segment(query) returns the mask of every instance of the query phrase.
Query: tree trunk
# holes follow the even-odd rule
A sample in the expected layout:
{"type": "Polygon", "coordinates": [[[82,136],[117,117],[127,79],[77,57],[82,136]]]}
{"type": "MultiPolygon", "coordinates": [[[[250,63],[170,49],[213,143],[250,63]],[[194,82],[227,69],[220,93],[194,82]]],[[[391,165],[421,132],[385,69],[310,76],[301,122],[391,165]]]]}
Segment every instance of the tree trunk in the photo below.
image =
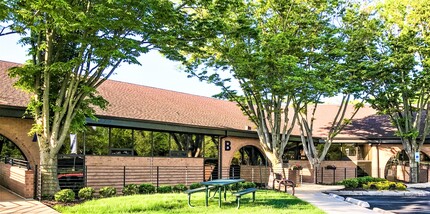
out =
{"type": "Polygon", "coordinates": [[[276,186],[276,184],[274,184],[274,180],[275,178],[274,173],[279,173],[284,177],[286,177],[285,170],[284,172],[282,160],[271,160],[270,158],[271,164],[272,162],[272,167],[271,172],[269,176],[267,187],[270,189],[271,189],[275,186],[274,185],[276,186]]]}
{"type": "Polygon", "coordinates": [[[412,157],[414,158],[410,158],[410,181],[408,182],[413,183],[418,183],[418,164],[415,160],[414,155],[412,157]]]}
{"type": "Polygon", "coordinates": [[[60,190],[58,179],[57,166],[57,155],[52,152],[50,152],[50,149],[46,148],[40,148],[40,165],[41,181],[41,188],[42,196],[52,196],[57,192],[60,190]]]}

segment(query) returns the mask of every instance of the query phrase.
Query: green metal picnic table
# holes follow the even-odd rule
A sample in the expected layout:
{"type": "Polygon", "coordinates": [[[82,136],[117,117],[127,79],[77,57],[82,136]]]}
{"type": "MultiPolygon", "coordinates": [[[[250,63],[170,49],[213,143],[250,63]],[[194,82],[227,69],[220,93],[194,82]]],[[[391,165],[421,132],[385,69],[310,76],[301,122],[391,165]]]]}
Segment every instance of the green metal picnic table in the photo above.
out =
{"type": "Polygon", "coordinates": [[[224,198],[226,201],[226,192],[227,188],[225,188],[229,185],[240,183],[246,181],[243,179],[215,179],[217,180],[213,180],[199,183],[206,187],[205,194],[205,205],[208,206],[209,191],[209,187],[211,186],[215,186],[216,187],[219,194],[219,207],[221,207],[221,201],[222,189],[224,189],[224,198]]]}

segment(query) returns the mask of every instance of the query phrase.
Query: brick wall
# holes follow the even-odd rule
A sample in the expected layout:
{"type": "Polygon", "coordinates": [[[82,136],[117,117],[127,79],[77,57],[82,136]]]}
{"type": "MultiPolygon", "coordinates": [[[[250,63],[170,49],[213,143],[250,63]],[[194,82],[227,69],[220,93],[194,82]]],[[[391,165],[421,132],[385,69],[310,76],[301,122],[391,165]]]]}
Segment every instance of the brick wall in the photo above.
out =
{"type": "MultiPolygon", "coordinates": [[[[356,169],[356,164],[352,161],[324,161],[321,166],[317,171],[317,182],[330,184],[331,183],[340,181],[346,178],[351,178],[355,177],[356,169]],[[332,165],[336,166],[336,170],[326,169],[325,166],[332,165]]],[[[309,183],[315,183],[315,170],[310,168],[310,163],[306,160],[290,160],[289,162],[290,168],[295,165],[299,165],[303,167],[300,173],[302,174],[302,182],[309,183]]],[[[288,179],[295,181],[299,181],[300,174],[294,170],[285,170],[285,172],[288,172],[288,179]]]]}
{"type": "Polygon", "coordinates": [[[25,198],[33,198],[34,192],[34,174],[33,170],[28,170],[24,168],[20,168],[16,166],[12,166],[8,164],[0,163],[0,184],[25,198]]]}
{"type": "Polygon", "coordinates": [[[29,136],[28,134],[32,126],[33,120],[29,119],[14,118],[0,117],[0,134],[6,137],[10,140],[14,142],[21,150],[24,154],[29,162],[33,166],[39,162],[39,148],[37,142],[32,142],[33,136],[29,136]]]}

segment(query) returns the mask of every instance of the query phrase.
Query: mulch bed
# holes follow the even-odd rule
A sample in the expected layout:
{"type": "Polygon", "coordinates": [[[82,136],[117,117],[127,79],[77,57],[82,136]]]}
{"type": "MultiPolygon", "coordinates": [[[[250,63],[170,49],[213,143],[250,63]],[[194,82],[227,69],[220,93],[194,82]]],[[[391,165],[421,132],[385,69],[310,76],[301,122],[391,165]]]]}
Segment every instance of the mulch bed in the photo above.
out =
{"type": "Polygon", "coordinates": [[[85,201],[80,200],[76,200],[71,202],[59,202],[52,200],[43,200],[40,202],[52,208],[56,205],[67,206],[72,206],[83,203],[85,201]]]}

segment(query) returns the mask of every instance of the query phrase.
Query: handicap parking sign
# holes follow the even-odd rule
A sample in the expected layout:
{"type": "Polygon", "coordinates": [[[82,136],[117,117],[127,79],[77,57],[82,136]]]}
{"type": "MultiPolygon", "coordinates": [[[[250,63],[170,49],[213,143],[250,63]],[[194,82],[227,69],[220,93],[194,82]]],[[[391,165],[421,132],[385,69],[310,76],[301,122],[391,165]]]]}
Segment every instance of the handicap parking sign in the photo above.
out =
{"type": "Polygon", "coordinates": [[[415,161],[418,162],[420,161],[420,153],[419,152],[415,152],[415,161]]]}

